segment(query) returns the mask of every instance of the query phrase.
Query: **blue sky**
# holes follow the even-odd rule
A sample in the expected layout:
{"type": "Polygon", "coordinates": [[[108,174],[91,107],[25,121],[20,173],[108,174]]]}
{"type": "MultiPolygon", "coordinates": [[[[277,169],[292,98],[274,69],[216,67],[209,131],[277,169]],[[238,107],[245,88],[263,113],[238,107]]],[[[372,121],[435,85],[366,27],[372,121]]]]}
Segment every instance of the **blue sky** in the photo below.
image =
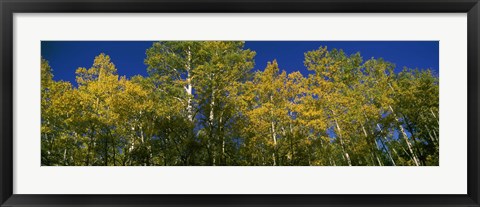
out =
{"type": "MultiPolygon", "coordinates": [[[[439,41],[246,41],[245,47],[250,49],[256,51],[255,64],[254,70],[263,70],[268,62],[276,59],[281,69],[288,72],[299,71],[306,75],[308,72],[303,64],[305,52],[317,49],[321,46],[327,46],[329,50],[335,48],[342,49],[348,54],[360,52],[364,60],[373,58],[382,58],[396,64],[396,73],[404,67],[424,69],[428,68],[432,70],[435,74],[439,74],[439,41]]],[[[69,81],[75,84],[75,70],[79,67],[91,67],[94,57],[102,53],[109,55],[116,66],[118,70],[118,75],[130,77],[136,75],[147,75],[144,62],[146,49],[152,46],[153,41],[42,41],[41,46],[41,56],[49,61],[50,65],[53,69],[54,79],[59,80],[69,81]]]]}

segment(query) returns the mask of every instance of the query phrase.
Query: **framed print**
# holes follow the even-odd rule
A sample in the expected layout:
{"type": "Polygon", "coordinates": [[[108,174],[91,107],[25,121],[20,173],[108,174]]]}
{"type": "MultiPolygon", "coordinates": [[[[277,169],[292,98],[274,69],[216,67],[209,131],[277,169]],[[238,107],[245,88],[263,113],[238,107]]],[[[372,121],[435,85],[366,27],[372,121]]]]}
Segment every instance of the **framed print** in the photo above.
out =
{"type": "Polygon", "coordinates": [[[169,1],[157,0],[137,2],[128,0],[98,1],[2,1],[1,6],[1,134],[1,206],[141,206],[368,206],[372,205],[399,206],[479,206],[478,80],[479,58],[479,5],[477,0],[455,1],[325,1],[319,0],[294,2],[289,0],[231,1],[169,1]]]}

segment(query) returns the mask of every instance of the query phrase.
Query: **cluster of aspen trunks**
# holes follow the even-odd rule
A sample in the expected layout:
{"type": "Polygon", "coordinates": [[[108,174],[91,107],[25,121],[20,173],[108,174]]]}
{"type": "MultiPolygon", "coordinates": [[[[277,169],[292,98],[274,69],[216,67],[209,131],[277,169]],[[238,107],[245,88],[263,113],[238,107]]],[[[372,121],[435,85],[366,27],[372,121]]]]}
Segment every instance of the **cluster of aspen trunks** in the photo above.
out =
{"type": "Polygon", "coordinates": [[[409,69],[395,70],[395,64],[379,59],[363,59],[360,53],[346,54],[341,50],[320,47],[316,50],[305,52],[304,64],[307,71],[286,73],[275,60],[255,64],[266,64],[265,70],[253,71],[255,52],[244,48],[244,42],[232,41],[169,41],[155,43],[146,52],[147,76],[126,77],[118,75],[116,67],[107,54],[100,54],[94,59],[91,68],[77,68],[76,73],[76,83],[53,80],[53,70],[45,59],[41,60],[41,164],[49,166],[187,166],[191,165],[228,166],[417,166],[439,165],[439,93],[438,74],[433,74],[430,70],[409,69]]]}

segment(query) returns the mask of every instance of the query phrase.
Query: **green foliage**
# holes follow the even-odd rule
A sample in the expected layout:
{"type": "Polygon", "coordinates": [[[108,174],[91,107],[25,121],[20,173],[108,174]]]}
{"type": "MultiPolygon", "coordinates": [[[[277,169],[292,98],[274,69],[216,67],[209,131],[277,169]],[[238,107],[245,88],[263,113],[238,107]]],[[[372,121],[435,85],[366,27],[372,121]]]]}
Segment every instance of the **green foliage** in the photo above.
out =
{"type": "Polygon", "coordinates": [[[439,80],[430,70],[406,69],[394,74],[395,65],[381,59],[369,59],[364,61],[360,54],[347,55],[341,50],[329,50],[325,47],[305,53],[305,66],[313,73],[306,78],[299,72],[288,73],[281,69],[276,60],[269,62],[263,71],[253,71],[255,52],[243,48],[245,43],[234,41],[169,41],[155,43],[146,52],[147,77],[137,76],[129,78],[118,76],[116,67],[107,54],[96,56],[91,68],[78,68],[76,72],[77,88],[68,82],[53,80],[53,71],[46,60],[41,60],[41,140],[42,165],[87,166],[193,165],[288,166],[311,166],[362,165],[374,166],[401,165],[439,165],[439,80]]]}

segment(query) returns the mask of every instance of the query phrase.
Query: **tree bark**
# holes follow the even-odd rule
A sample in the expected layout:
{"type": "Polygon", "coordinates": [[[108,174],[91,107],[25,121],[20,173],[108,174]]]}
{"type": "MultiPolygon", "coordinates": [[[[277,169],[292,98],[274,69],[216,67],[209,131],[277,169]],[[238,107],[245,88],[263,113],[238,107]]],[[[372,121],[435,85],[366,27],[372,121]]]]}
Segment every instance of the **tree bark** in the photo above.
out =
{"type": "MultiPolygon", "coordinates": [[[[276,152],[277,140],[277,136],[275,128],[275,125],[273,120],[274,116],[273,109],[270,111],[271,115],[271,120],[272,118],[271,125],[271,129],[274,149],[274,151],[272,155],[273,159],[273,165],[276,166],[276,152]]],[[[273,105],[273,97],[274,96],[270,95],[270,100],[273,105]]]]}
{"type": "Polygon", "coordinates": [[[272,135],[274,146],[274,151],[272,155],[273,159],[273,165],[276,166],[276,157],[275,152],[276,150],[277,140],[275,128],[274,122],[272,120],[271,125],[272,135]]]}
{"type": "Polygon", "coordinates": [[[383,165],[379,158],[375,148],[376,145],[378,150],[378,145],[377,145],[375,140],[371,140],[369,139],[368,134],[363,124],[361,123],[360,123],[365,137],[367,141],[371,146],[370,145],[373,155],[377,161],[380,166],[382,166],[383,165]],[[374,143],[375,144],[370,143],[373,141],[374,143]]]}
{"type": "MultiPolygon", "coordinates": [[[[336,127],[338,131],[338,137],[341,145],[342,151],[344,155],[344,157],[346,160],[349,166],[352,166],[351,160],[349,155],[345,148],[345,145],[343,141],[342,134],[341,136],[342,131],[340,127],[336,118],[334,118],[334,119],[336,126],[336,127]]],[[[334,115],[335,117],[335,114],[334,115]]]]}
{"type": "Polygon", "coordinates": [[[194,117],[193,116],[192,97],[193,89],[191,81],[191,74],[192,70],[191,61],[191,51],[190,47],[188,47],[187,54],[187,62],[186,66],[187,76],[187,82],[186,91],[188,95],[187,102],[187,107],[188,119],[191,121],[193,121],[194,117]]]}
{"type": "Polygon", "coordinates": [[[414,152],[413,147],[409,140],[407,135],[403,127],[400,122],[393,109],[390,105],[389,107],[390,109],[394,117],[394,118],[398,124],[398,125],[403,136],[405,141],[406,141],[408,149],[413,159],[416,166],[420,166],[419,160],[417,156],[414,152]]]}
{"type": "Polygon", "coordinates": [[[431,108],[430,107],[430,111],[433,116],[437,122],[438,126],[439,126],[439,120],[431,108]]]}
{"type": "Polygon", "coordinates": [[[67,148],[65,148],[64,151],[63,155],[63,159],[64,165],[69,165],[67,163],[66,156],[67,152],[67,148]]]}
{"type": "MultiPolygon", "coordinates": [[[[385,143],[382,139],[382,138],[378,139],[380,140],[382,144],[382,148],[386,151],[391,162],[392,162],[393,166],[396,166],[396,164],[393,158],[389,149],[388,150],[385,143]]],[[[381,133],[383,133],[383,131],[378,123],[377,122],[377,126],[381,133]]],[[[384,137],[385,141],[386,139],[386,137],[384,137]]]]}

